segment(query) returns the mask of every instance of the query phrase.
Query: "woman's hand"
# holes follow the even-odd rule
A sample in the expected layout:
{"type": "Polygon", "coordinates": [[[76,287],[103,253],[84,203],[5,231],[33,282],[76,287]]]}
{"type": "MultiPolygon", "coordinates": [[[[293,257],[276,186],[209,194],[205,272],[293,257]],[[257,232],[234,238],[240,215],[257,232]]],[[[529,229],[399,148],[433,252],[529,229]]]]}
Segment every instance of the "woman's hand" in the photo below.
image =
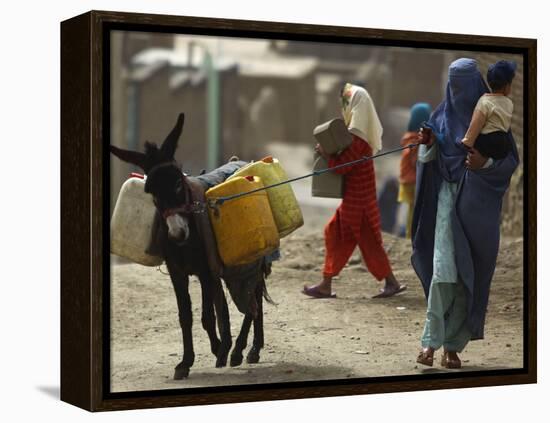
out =
{"type": "Polygon", "coordinates": [[[315,151],[328,161],[330,157],[329,156],[324,150],[322,146],[318,143],[315,146],[315,151]]]}
{"type": "Polygon", "coordinates": [[[466,160],[466,167],[470,170],[477,170],[482,169],[486,162],[487,162],[488,158],[484,156],[476,149],[472,147],[469,150],[466,160]]]}
{"type": "Polygon", "coordinates": [[[425,144],[428,147],[432,146],[435,141],[435,135],[431,129],[422,127],[417,134],[418,138],[417,142],[421,144],[425,144]]]}

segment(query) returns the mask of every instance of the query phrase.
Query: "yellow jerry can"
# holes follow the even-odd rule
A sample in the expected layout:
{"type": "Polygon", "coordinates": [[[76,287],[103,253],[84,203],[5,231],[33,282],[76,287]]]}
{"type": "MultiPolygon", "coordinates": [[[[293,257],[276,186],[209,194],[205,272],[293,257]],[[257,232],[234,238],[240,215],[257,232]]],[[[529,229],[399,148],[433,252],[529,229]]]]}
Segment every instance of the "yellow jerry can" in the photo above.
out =
{"type": "MultiPolygon", "coordinates": [[[[272,188],[266,190],[273,215],[274,220],[277,227],[280,239],[288,235],[298,228],[302,226],[304,222],[301,210],[297,201],[293,190],[290,184],[285,184],[272,188]]],[[[288,176],[276,158],[269,156],[260,161],[251,163],[237,171],[231,178],[245,176],[259,176],[265,186],[275,184],[287,180],[288,176]]]]}
{"type": "Polygon", "coordinates": [[[110,249],[111,253],[124,257],[136,263],[146,266],[157,266],[163,263],[163,258],[149,254],[145,251],[151,242],[152,234],[152,229],[156,211],[152,196],[144,192],[145,181],[143,176],[133,176],[124,182],[120,190],[111,219],[110,232],[111,232],[110,249]]]}
{"type": "MultiPolygon", "coordinates": [[[[220,256],[225,266],[232,266],[250,263],[263,256],[271,253],[279,247],[279,240],[277,227],[274,221],[266,191],[260,191],[242,197],[227,201],[213,208],[209,206],[209,216],[214,232],[220,256]]],[[[208,200],[250,191],[264,186],[259,177],[249,176],[247,177],[234,177],[208,190],[205,195],[208,200]]]]}

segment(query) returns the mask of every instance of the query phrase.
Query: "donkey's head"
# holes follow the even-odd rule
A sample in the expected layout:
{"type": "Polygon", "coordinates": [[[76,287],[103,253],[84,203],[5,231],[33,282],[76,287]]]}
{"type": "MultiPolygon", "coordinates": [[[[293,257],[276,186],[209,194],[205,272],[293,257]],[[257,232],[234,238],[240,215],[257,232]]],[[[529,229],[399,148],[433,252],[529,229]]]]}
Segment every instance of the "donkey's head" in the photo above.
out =
{"type": "Polygon", "coordinates": [[[109,151],[122,160],[140,167],[147,176],[145,187],[145,192],[152,195],[157,209],[167,224],[169,239],[179,243],[185,243],[189,237],[190,232],[188,215],[192,210],[191,190],[183,174],[175,161],[174,156],[184,123],[184,113],[178,116],[177,122],[162,144],[160,148],[154,143],[145,142],[145,153],[120,149],[111,145],[109,151]]]}

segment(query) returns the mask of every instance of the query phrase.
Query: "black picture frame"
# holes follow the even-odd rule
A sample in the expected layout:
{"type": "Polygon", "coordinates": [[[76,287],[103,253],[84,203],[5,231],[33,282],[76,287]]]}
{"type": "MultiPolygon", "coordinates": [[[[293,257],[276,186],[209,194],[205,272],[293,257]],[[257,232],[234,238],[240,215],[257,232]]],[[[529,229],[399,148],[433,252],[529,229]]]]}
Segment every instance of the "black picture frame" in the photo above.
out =
{"type": "Polygon", "coordinates": [[[98,11],[91,11],[61,23],[61,399],[86,410],[97,411],[317,397],[533,383],[537,381],[536,296],[536,170],[537,44],[535,39],[528,39],[297,24],[98,11]],[[114,30],[217,35],[259,38],[279,38],[307,41],[325,41],[356,44],[392,45],[459,50],[488,51],[521,54],[524,59],[524,165],[526,176],[524,181],[524,365],[521,369],[370,378],[349,380],[215,388],[189,391],[173,390],[111,394],[107,384],[109,316],[109,288],[105,276],[109,263],[108,255],[109,189],[108,155],[109,121],[109,102],[105,100],[109,92],[109,33],[114,30]]]}

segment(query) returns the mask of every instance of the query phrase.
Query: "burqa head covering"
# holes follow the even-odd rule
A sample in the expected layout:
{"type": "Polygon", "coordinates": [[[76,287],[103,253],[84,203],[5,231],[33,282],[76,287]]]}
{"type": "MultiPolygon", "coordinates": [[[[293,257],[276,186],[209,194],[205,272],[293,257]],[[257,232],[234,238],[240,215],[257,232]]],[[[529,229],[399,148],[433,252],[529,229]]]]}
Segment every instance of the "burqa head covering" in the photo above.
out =
{"type": "Polygon", "coordinates": [[[378,116],[373,102],[366,89],[359,86],[348,83],[343,88],[341,97],[343,110],[342,111],[345,122],[350,132],[367,142],[371,147],[375,155],[382,147],[382,138],[383,129],[378,116]]]}
{"type": "Polygon", "coordinates": [[[417,103],[412,106],[410,113],[410,117],[408,125],[407,130],[413,132],[417,132],[420,128],[423,123],[428,121],[432,110],[431,106],[427,103],[420,102],[422,103],[417,103]]]}
{"type": "Polygon", "coordinates": [[[457,182],[465,171],[464,162],[467,151],[460,143],[469,126],[473,112],[479,98],[489,90],[479,71],[475,60],[466,58],[460,58],[451,63],[449,67],[445,100],[436,108],[427,125],[433,129],[437,136],[441,169],[443,177],[450,182],[457,182]]]}

